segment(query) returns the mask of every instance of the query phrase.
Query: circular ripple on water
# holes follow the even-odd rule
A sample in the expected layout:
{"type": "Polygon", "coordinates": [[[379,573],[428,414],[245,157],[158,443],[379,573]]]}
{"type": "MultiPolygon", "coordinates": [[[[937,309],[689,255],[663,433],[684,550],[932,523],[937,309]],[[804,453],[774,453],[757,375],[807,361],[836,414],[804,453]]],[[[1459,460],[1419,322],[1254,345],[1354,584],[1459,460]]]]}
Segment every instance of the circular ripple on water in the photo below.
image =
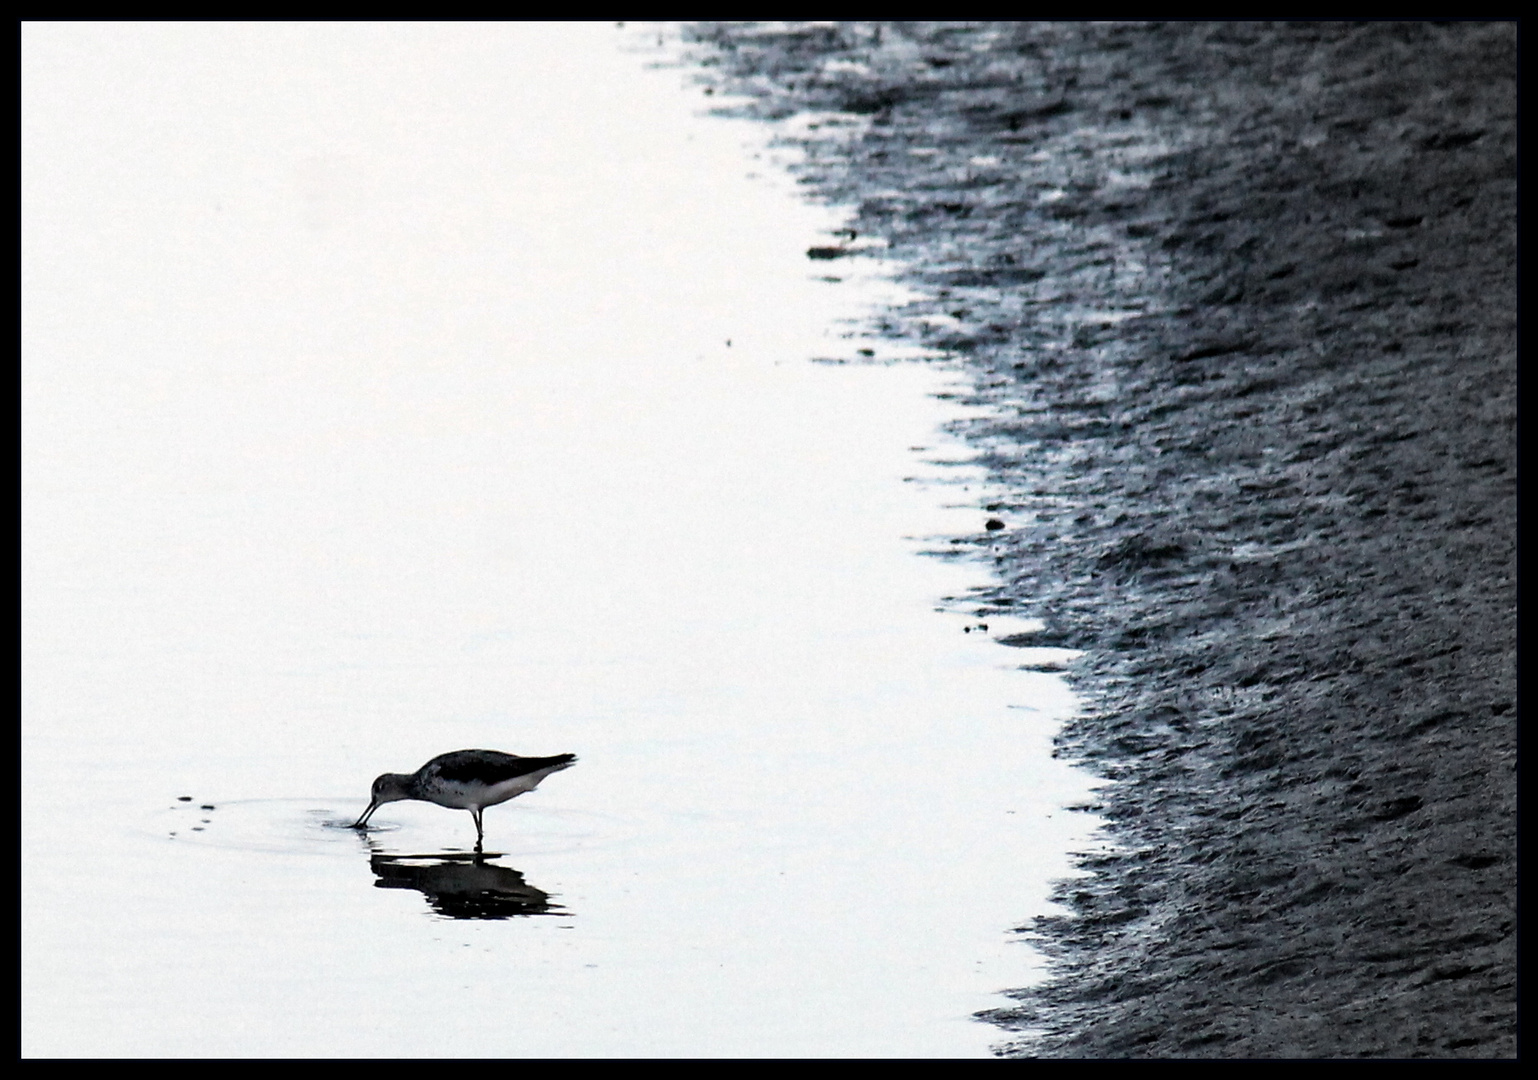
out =
{"type": "MultiPolygon", "coordinates": [[[[364,832],[350,827],[365,807],[355,798],[264,798],[224,801],[174,801],[147,814],[139,831],[187,844],[279,854],[353,855],[359,852],[386,854],[467,851],[474,840],[467,813],[459,823],[440,810],[433,820],[414,808],[400,820],[381,820],[378,812],[364,832]]],[[[541,854],[592,849],[626,843],[648,830],[642,820],[577,810],[521,807],[489,833],[486,853],[541,854]]]]}

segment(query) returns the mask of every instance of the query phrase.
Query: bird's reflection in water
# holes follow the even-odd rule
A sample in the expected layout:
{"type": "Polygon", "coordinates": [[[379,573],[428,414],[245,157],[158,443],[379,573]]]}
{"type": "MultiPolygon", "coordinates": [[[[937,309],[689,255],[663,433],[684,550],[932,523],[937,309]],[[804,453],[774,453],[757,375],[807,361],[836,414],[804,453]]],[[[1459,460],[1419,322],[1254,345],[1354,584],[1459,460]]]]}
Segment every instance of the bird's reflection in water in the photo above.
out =
{"type": "Polygon", "coordinates": [[[371,868],[377,878],[375,887],[391,889],[414,889],[424,894],[435,912],[450,918],[491,920],[543,914],[564,915],[570,913],[550,901],[549,894],[527,883],[519,871],[496,865],[488,860],[498,857],[467,853],[444,853],[429,855],[388,855],[375,853],[371,858],[371,868]]]}

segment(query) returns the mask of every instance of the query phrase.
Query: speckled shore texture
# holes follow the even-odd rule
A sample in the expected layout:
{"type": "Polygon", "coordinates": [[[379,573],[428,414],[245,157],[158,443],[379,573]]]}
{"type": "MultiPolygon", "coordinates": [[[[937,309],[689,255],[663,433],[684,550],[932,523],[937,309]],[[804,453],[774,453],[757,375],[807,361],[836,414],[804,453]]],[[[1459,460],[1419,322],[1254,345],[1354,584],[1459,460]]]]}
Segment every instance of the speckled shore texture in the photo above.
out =
{"type": "Polygon", "coordinates": [[[716,92],[753,98],[732,108],[771,119],[800,115],[801,179],[811,196],[846,206],[859,237],[884,239],[925,299],[887,314],[882,333],[965,356],[985,417],[963,427],[1005,498],[978,507],[978,534],[963,539],[994,576],[969,609],[1040,616],[1049,628],[1029,642],[1086,649],[1070,676],[1086,707],[1061,735],[1059,752],[1111,779],[1100,806],[1123,853],[1091,859],[1059,895],[1074,915],[1026,927],[1055,958],[1056,979],[995,1016],[1003,1053],[1091,1057],[1502,1057],[1516,1054],[1516,27],[1512,24],[859,24],[689,26],[690,53],[716,92]]]}

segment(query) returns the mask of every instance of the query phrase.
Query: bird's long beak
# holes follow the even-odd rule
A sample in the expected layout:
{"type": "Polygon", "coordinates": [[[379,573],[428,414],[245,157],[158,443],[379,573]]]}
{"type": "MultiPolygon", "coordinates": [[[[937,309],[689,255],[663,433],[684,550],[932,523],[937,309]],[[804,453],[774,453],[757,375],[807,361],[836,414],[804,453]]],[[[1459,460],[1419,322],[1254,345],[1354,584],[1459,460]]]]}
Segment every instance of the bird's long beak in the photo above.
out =
{"type": "Polygon", "coordinates": [[[376,801],[371,803],[363,815],[350,827],[357,829],[363,828],[371,815],[382,804],[376,801]]]}

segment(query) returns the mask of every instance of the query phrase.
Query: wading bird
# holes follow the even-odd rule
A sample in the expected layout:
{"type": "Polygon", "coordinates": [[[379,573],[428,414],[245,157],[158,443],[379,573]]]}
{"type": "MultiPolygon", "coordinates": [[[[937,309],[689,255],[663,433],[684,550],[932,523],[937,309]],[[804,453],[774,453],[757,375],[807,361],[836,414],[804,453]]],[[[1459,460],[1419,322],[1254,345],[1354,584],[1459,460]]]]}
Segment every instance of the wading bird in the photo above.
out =
{"type": "Polygon", "coordinates": [[[486,807],[501,803],[534,789],[546,776],[575,764],[577,756],[568,753],[547,757],[522,757],[491,750],[473,749],[451,752],[435,757],[412,774],[385,773],[373,781],[370,806],[352,827],[362,829],[378,806],[392,801],[419,800],[471,811],[477,830],[476,851],[481,849],[483,837],[482,814],[486,807]]]}

